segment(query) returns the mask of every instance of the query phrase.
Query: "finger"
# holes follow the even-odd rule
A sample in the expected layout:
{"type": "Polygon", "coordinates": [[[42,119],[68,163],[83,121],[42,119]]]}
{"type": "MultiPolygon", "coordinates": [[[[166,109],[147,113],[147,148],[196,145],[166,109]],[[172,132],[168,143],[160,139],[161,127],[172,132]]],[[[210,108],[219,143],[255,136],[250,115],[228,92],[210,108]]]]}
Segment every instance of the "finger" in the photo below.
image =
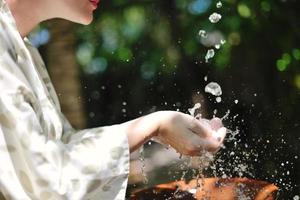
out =
{"type": "Polygon", "coordinates": [[[221,127],[220,130],[219,128],[217,132],[220,138],[221,138],[220,143],[224,143],[223,142],[226,136],[227,130],[225,127],[221,127]]]}
{"type": "Polygon", "coordinates": [[[226,135],[226,133],[227,129],[224,127],[219,128],[217,131],[213,131],[212,136],[212,137],[218,141],[218,142],[222,143],[226,135]]]}
{"type": "MultiPolygon", "coordinates": [[[[198,144],[201,144],[201,148],[200,145],[198,148],[214,153],[216,153],[221,147],[225,138],[227,130],[225,127],[221,127],[216,131],[212,131],[212,135],[211,133],[210,137],[204,138],[206,139],[199,137],[194,139],[193,141],[198,142],[198,144]]],[[[200,152],[202,151],[197,151],[200,152]]]]}
{"type": "Polygon", "coordinates": [[[191,131],[189,132],[190,138],[189,136],[190,141],[186,143],[186,144],[185,148],[188,155],[199,155],[203,154],[204,151],[206,151],[214,153],[220,148],[222,143],[219,141],[211,137],[206,139],[204,139],[195,134],[195,133],[191,131]]]}
{"type": "Polygon", "coordinates": [[[200,119],[198,120],[193,118],[192,122],[191,123],[190,130],[199,136],[205,138],[211,137],[212,133],[211,125],[210,125],[208,120],[204,119],[200,119]]]}
{"type": "Polygon", "coordinates": [[[214,118],[210,120],[209,123],[210,124],[212,129],[216,131],[222,127],[223,127],[223,124],[221,119],[219,118],[214,118]]]}

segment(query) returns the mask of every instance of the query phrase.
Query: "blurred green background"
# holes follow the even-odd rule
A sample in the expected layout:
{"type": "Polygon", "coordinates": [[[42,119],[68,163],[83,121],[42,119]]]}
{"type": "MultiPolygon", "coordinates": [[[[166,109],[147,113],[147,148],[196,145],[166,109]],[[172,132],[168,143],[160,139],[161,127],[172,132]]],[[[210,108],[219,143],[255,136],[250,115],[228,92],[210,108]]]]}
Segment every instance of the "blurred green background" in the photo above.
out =
{"type": "MultiPolygon", "coordinates": [[[[218,177],[225,173],[231,176],[242,176],[267,180],[278,184],[282,191],[279,199],[291,199],[296,195],[300,195],[300,116],[300,17],[300,2],[295,0],[221,0],[223,6],[217,9],[215,0],[107,0],[103,0],[95,14],[93,23],[87,27],[59,20],[46,23],[41,26],[31,35],[30,39],[40,50],[45,60],[60,98],[63,110],[74,126],[79,128],[100,126],[120,123],[159,110],[177,110],[185,112],[197,102],[201,103],[204,117],[211,118],[214,112],[221,118],[230,109],[229,117],[223,121],[232,130],[240,129],[236,142],[226,141],[226,147],[219,155],[225,162],[217,165],[223,168],[222,172],[217,171],[218,177]],[[204,87],[211,81],[219,82],[223,91],[222,102],[217,103],[214,97],[204,92],[204,87]],[[237,161],[249,164],[250,168],[241,174],[235,169],[237,161]],[[220,13],[223,18],[215,25],[207,19],[214,12],[220,13]],[[215,49],[215,56],[206,63],[205,56],[207,49],[215,49]],[[208,32],[208,38],[201,38],[198,33],[202,29],[208,32]],[[227,41],[220,49],[213,48],[222,39],[227,41]]],[[[154,184],[166,181],[155,178],[154,184]]]]}

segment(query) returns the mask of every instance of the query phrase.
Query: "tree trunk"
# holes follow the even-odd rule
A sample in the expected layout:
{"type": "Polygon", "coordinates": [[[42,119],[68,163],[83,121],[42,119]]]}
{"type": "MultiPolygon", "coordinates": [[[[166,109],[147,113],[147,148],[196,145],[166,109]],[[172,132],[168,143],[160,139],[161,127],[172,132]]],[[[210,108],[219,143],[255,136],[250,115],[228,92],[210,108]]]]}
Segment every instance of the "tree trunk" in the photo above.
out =
{"type": "Polygon", "coordinates": [[[70,122],[75,128],[82,128],[86,125],[84,113],[83,108],[83,99],[81,96],[81,86],[79,76],[79,67],[76,62],[75,52],[75,48],[74,23],[69,22],[65,20],[54,20],[48,23],[50,26],[51,40],[46,48],[46,60],[49,72],[51,78],[59,98],[61,106],[62,111],[70,122]]]}

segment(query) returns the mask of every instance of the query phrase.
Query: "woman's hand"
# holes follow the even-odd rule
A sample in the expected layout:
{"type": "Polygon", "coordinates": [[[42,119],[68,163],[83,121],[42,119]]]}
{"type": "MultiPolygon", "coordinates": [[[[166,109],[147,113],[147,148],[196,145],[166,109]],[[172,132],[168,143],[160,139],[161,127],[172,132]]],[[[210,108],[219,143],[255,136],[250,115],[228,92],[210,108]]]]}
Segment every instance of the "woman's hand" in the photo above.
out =
{"type": "Polygon", "coordinates": [[[158,140],[165,144],[169,144],[180,153],[185,155],[196,156],[202,154],[204,150],[211,152],[216,152],[221,146],[223,142],[224,138],[226,134],[226,128],[224,128],[220,119],[219,118],[215,118],[211,120],[201,119],[197,119],[189,115],[183,113],[171,111],[156,112],[157,117],[159,120],[159,127],[157,132],[157,136],[158,140]]]}
{"type": "Polygon", "coordinates": [[[170,145],[180,153],[186,155],[194,156],[199,155],[205,150],[207,151],[214,152],[220,148],[226,134],[226,128],[224,128],[220,119],[216,118],[211,120],[201,119],[196,119],[189,115],[183,113],[172,111],[159,111],[122,124],[121,124],[128,136],[130,151],[132,152],[153,137],[157,139],[162,143],[170,145]]]}

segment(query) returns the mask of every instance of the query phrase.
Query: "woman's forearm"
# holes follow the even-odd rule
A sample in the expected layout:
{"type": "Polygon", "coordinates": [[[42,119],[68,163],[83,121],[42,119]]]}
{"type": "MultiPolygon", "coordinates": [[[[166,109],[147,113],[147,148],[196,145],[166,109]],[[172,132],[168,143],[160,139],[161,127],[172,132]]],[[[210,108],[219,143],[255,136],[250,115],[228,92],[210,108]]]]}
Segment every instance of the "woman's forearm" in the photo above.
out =
{"type": "Polygon", "coordinates": [[[127,135],[129,144],[130,151],[131,153],[137,149],[143,144],[156,135],[159,127],[159,118],[158,113],[153,113],[148,115],[120,124],[120,125],[124,131],[127,135]]]}
{"type": "Polygon", "coordinates": [[[161,142],[171,146],[180,153],[193,156],[202,154],[203,150],[214,152],[220,148],[226,134],[226,128],[224,128],[221,120],[217,118],[210,120],[202,119],[198,119],[186,114],[174,111],[160,111],[120,124],[120,126],[127,135],[129,144],[130,152],[134,151],[151,138],[156,137],[161,142]]]}

